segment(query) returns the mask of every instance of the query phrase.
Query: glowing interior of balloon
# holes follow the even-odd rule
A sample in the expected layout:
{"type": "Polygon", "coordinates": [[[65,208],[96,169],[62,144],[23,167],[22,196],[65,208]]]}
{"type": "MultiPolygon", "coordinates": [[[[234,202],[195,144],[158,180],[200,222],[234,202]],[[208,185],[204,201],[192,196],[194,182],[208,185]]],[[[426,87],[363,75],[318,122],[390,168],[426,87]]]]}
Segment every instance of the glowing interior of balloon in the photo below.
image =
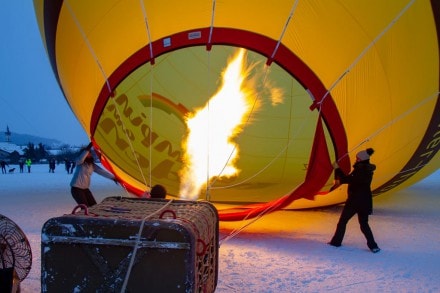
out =
{"type": "Polygon", "coordinates": [[[205,186],[208,191],[212,179],[230,178],[236,176],[241,171],[234,165],[239,158],[240,146],[233,141],[240,133],[247,123],[252,123],[250,116],[258,113],[260,103],[258,94],[255,90],[254,80],[248,78],[250,68],[247,68],[245,50],[241,48],[228,64],[222,75],[222,80],[219,90],[210,98],[205,106],[194,113],[189,113],[186,118],[186,122],[188,129],[188,134],[183,143],[182,148],[184,152],[183,160],[184,164],[181,173],[181,186],[180,195],[185,198],[197,199],[205,186]]]}
{"type": "Polygon", "coordinates": [[[275,64],[265,67],[266,58],[256,53],[240,51],[228,66],[228,61],[238,49],[226,46],[215,46],[210,53],[203,47],[186,48],[158,57],[154,66],[145,63],[124,80],[116,89],[114,97],[109,100],[100,117],[94,138],[115,166],[131,176],[127,183],[140,189],[145,189],[149,185],[164,184],[172,195],[194,198],[198,196],[220,202],[258,202],[272,200],[290,192],[304,180],[317,118],[317,112],[308,110],[313,101],[305,89],[291,76],[275,64]],[[226,151],[218,153],[222,143],[226,151]],[[184,148],[187,137],[189,152],[184,148]],[[202,128],[197,130],[195,124],[202,128]]]}
{"type": "Polygon", "coordinates": [[[203,186],[209,184],[212,177],[231,177],[239,172],[235,166],[239,151],[239,146],[232,141],[239,133],[251,110],[257,111],[256,107],[252,108],[252,100],[257,101],[256,94],[251,90],[246,90],[244,83],[247,75],[243,68],[244,56],[243,48],[228,65],[222,75],[223,79],[221,87],[202,109],[198,109],[194,114],[190,114],[185,118],[188,129],[188,134],[183,144],[183,169],[181,173],[181,186],[180,195],[186,198],[197,199],[203,186]],[[227,119],[223,118],[227,112],[227,119]],[[214,130],[211,135],[210,129],[214,130]]]}

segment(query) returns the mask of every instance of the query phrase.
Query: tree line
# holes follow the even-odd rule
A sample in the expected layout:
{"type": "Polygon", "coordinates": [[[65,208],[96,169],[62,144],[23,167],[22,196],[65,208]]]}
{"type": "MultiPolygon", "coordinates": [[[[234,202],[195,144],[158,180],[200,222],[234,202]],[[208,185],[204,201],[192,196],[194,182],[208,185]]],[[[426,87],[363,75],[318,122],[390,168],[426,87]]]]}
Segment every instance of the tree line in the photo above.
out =
{"type": "Polygon", "coordinates": [[[27,146],[23,149],[23,153],[22,155],[16,150],[9,154],[9,158],[8,159],[9,163],[14,164],[18,164],[20,160],[27,159],[31,159],[35,163],[49,161],[50,159],[54,159],[57,161],[74,160],[78,153],[78,149],[73,149],[68,145],[62,145],[59,150],[58,154],[51,154],[46,147],[46,146],[41,143],[37,145],[33,143],[29,142],[27,146]]]}

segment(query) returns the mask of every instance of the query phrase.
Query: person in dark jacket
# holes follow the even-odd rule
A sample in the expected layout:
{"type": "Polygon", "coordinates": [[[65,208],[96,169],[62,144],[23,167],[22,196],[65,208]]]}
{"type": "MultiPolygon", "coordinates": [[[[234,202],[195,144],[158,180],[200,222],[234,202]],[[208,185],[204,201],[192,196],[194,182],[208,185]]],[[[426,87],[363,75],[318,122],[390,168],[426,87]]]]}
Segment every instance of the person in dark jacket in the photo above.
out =
{"type": "Polygon", "coordinates": [[[348,197],[339,219],[335,233],[329,244],[337,247],[341,246],[345,233],[347,222],[357,213],[361,231],[367,239],[367,244],[369,248],[373,253],[378,253],[380,249],[375,241],[374,237],[368,222],[369,217],[372,213],[373,207],[372,200],[371,183],[376,166],[370,163],[370,157],[374,152],[373,148],[369,148],[359,152],[356,157],[357,159],[353,167],[353,171],[348,175],[343,172],[336,163],[334,163],[335,171],[335,179],[341,184],[348,184],[348,197]]]}
{"type": "Polygon", "coordinates": [[[8,173],[6,171],[6,166],[10,167],[9,166],[3,159],[0,163],[1,165],[2,173],[4,174],[8,173]]]}

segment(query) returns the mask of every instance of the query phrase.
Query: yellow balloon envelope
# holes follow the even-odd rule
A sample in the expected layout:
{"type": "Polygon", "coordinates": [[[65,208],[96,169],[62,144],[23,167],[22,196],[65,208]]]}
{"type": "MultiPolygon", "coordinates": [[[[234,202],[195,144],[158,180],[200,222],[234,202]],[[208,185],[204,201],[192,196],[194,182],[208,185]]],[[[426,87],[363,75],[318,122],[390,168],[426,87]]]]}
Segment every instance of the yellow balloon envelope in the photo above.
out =
{"type": "MultiPolygon", "coordinates": [[[[440,2],[424,0],[324,1],[245,1],[241,0],[211,1],[152,1],[148,0],[54,1],[34,0],[36,14],[52,68],[68,103],[101,154],[104,165],[114,172],[128,190],[139,195],[156,183],[166,186],[169,196],[191,198],[198,197],[230,207],[245,204],[249,207],[260,207],[259,211],[277,208],[307,208],[342,203],[347,195],[343,186],[328,192],[333,183],[331,162],[336,161],[348,173],[357,152],[369,147],[376,151],[371,160],[377,167],[372,185],[374,196],[411,185],[438,169],[440,141],[439,60],[440,2]],[[238,78],[227,79],[228,72],[237,56],[241,57],[241,82],[231,86],[238,78]],[[222,144],[214,139],[226,141],[226,153],[216,152],[222,144]],[[203,178],[196,188],[192,182],[194,177],[203,178]],[[238,120],[229,131],[224,126],[238,120]],[[189,136],[198,133],[190,142],[189,136]]],[[[244,214],[234,215],[221,214],[222,219],[242,219],[244,214]]]]}

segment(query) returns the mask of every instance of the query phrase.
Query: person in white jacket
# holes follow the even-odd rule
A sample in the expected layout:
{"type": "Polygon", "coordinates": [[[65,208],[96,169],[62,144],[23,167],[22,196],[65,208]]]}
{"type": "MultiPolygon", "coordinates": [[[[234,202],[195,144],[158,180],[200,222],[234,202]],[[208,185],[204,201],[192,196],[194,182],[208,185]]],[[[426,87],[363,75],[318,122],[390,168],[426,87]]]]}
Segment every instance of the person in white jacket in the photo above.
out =
{"type": "Polygon", "coordinates": [[[76,168],[70,183],[72,196],[78,204],[83,204],[89,207],[94,205],[97,203],[92,193],[89,189],[93,172],[95,172],[101,175],[118,183],[114,175],[108,172],[96,164],[93,157],[91,152],[92,144],[91,142],[85,149],[83,149],[76,161],[76,168]]]}

